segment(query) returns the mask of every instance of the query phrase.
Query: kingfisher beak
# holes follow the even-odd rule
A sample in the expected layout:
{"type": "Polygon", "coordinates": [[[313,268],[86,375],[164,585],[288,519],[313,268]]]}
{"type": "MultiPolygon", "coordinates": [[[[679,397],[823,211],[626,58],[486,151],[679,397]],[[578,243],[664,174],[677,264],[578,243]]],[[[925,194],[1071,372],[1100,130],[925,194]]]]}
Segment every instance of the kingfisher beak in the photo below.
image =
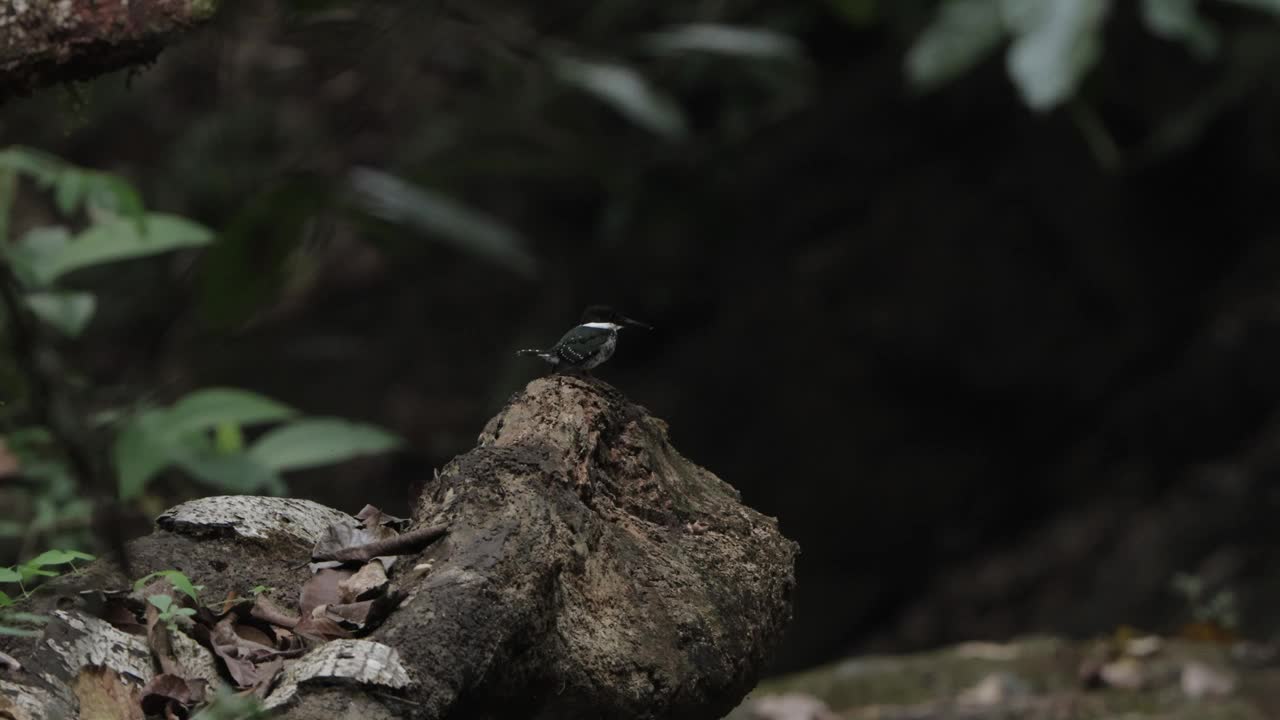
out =
{"type": "Polygon", "coordinates": [[[624,316],[619,316],[618,321],[625,326],[639,328],[649,330],[653,330],[653,326],[624,316]]]}

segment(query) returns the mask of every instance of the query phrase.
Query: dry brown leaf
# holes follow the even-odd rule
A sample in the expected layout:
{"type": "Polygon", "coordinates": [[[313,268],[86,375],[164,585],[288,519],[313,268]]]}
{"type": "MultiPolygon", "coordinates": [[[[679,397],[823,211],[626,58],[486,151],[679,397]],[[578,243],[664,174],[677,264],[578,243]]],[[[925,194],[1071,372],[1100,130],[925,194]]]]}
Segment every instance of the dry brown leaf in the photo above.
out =
{"type": "Polygon", "coordinates": [[[243,688],[256,688],[260,683],[269,682],[279,669],[274,659],[269,659],[276,653],[274,648],[241,638],[235,628],[235,616],[229,615],[218,622],[210,633],[209,640],[216,655],[221,658],[237,686],[243,688]]]}
{"type": "Polygon", "coordinates": [[[385,513],[376,507],[368,504],[354,517],[361,521],[366,530],[381,526],[389,526],[397,530],[403,530],[409,525],[409,520],[405,518],[399,518],[385,513]]]}
{"type": "Polygon", "coordinates": [[[135,610],[131,607],[132,603],[119,598],[106,599],[98,616],[118,629],[130,634],[140,636],[147,636],[147,627],[139,621],[135,610]]]}
{"type": "Polygon", "coordinates": [[[351,570],[327,569],[314,574],[301,589],[299,608],[303,617],[309,616],[317,606],[341,602],[340,584],[354,574],[351,570]]]}
{"type": "Polygon", "coordinates": [[[339,583],[340,602],[347,603],[370,599],[380,594],[385,590],[388,581],[385,568],[381,561],[374,560],[360,568],[354,575],[339,583]]]}
{"type": "Polygon", "coordinates": [[[283,609],[264,595],[258,595],[249,611],[251,617],[270,624],[274,627],[293,628],[300,619],[290,612],[283,609]]]}
{"type": "Polygon", "coordinates": [[[243,640],[249,643],[253,643],[269,649],[274,650],[276,646],[273,637],[257,627],[244,623],[237,622],[233,626],[235,633],[243,640]]]}
{"type": "MultiPolygon", "coordinates": [[[[294,632],[303,637],[316,641],[324,642],[329,640],[350,638],[352,634],[334,620],[326,616],[309,616],[302,619],[294,629],[294,632]]],[[[327,606],[319,606],[319,610],[323,612],[327,606]]]]}
{"type": "Polygon", "coordinates": [[[143,710],[147,715],[170,714],[185,716],[188,709],[204,700],[205,694],[205,682],[199,679],[190,680],[174,674],[163,673],[156,676],[142,689],[140,702],[143,710]],[[177,712],[181,708],[181,713],[177,712]]]}

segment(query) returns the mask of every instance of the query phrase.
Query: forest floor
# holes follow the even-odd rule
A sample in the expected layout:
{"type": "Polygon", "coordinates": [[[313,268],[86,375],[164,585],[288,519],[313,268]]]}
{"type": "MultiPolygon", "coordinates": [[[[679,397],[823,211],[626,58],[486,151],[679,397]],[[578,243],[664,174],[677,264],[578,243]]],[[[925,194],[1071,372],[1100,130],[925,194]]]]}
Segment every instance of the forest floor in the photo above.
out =
{"type": "Polygon", "coordinates": [[[1280,716],[1280,666],[1276,662],[1275,648],[1247,643],[1225,643],[1145,636],[1121,630],[1113,637],[1087,641],[1071,641],[1050,637],[1029,637],[1005,644],[967,643],[931,652],[897,656],[872,656],[850,659],[764,682],[726,720],[1189,720],[1258,720],[1280,716]]]}

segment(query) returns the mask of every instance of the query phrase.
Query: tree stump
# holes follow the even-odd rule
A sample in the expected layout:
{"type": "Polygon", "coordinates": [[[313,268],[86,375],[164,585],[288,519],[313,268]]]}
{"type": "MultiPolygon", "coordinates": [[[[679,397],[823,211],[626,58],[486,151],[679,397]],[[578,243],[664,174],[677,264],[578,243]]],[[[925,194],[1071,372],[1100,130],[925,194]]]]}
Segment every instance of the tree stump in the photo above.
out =
{"type": "MultiPolygon", "coordinates": [[[[448,534],[414,557],[403,557],[388,572],[398,603],[374,630],[357,639],[323,642],[289,658],[260,692],[283,718],[720,718],[754,686],[789,619],[797,546],[779,533],[776,521],[749,509],[731,486],[681,456],[670,444],[666,425],[601,381],[556,374],[533,381],[487,424],[476,448],[452,461],[428,484],[411,518],[416,528],[448,525],[448,534]]],[[[265,584],[281,603],[293,603],[311,574],[305,566],[325,526],[355,519],[307,501],[240,497],[197,500],[163,514],[154,533],[131,543],[133,564],[142,572],[177,568],[206,587],[201,596],[218,598],[265,584]]],[[[43,717],[29,708],[44,708],[48,717],[71,717],[89,701],[127,703],[146,675],[146,644],[109,636],[120,631],[97,619],[85,597],[127,585],[113,565],[99,561],[80,576],[58,579],[33,597],[29,609],[55,616],[39,641],[4,639],[0,645],[22,668],[0,671],[0,716],[43,717]],[[116,683],[108,694],[98,690],[103,666],[115,673],[116,683]],[[88,648],[115,647],[116,661],[88,648]]],[[[180,645],[203,649],[178,630],[180,645]]]]}

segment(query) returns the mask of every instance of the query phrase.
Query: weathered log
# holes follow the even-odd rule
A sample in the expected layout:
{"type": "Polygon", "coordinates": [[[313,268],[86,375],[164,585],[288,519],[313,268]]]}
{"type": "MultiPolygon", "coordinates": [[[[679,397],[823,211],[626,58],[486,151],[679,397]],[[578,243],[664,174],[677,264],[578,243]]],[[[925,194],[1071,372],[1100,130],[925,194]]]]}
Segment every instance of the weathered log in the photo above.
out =
{"type": "Polygon", "coordinates": [[[94,2],[83,0],[10,0],[0,3],[0,103],[11,96],[25,94],[37,88],[58,82],[86,79],[127,66],[149,61],[169,42],[182,32],[212,17],[219,4],[218,0],[116,0],[112,2],[94,2]]]}
{"type": "MultiPolygon", "coordinates": [[[[531,382],[484,429],[477,448],[455,459],[428,485],[413,515],[414,528],[448,525],[448,534],[409,562],[395,563],[388,575],[406,597],[363,641],[334,641],[287,660],[266,700],[285,718],[341,717],[352,702],[363,718],[719,718],[753,687],[789,618],[796,545],[781,535],[774,520],[743,506],[735,489],[684,458],[669,443],[665,424],[600,381],[554,375],[531,382]]],[[[282,603],[292,602],[309,575],[304,564],[327,522],[357,521],[311,502],[269,498],[210,498],[180,506],[162,516],[159,530],[130,546],[140,572],[177,568],[206,587],[203,595],[214,598],[268,584],[282,603]]],[[[0,641],[0,647],[24,666],[0,684],[0,716],[15,684],[36,689],[23,701],[74,704],[74,665],[45,642],[0,641]]],[[[90,611],[72,599],[84,588],[112,589],[126,583],[110,565],[99,561],[81,577],[62,579],[37,595],[36,611],[62,606],[61,615],[76,618],[90,611]]],[[[111,676],[118,684],[136,685],[136,662],[111,676]]],[[[48,632],[68,633],[61,619],[48,632]]]]}

